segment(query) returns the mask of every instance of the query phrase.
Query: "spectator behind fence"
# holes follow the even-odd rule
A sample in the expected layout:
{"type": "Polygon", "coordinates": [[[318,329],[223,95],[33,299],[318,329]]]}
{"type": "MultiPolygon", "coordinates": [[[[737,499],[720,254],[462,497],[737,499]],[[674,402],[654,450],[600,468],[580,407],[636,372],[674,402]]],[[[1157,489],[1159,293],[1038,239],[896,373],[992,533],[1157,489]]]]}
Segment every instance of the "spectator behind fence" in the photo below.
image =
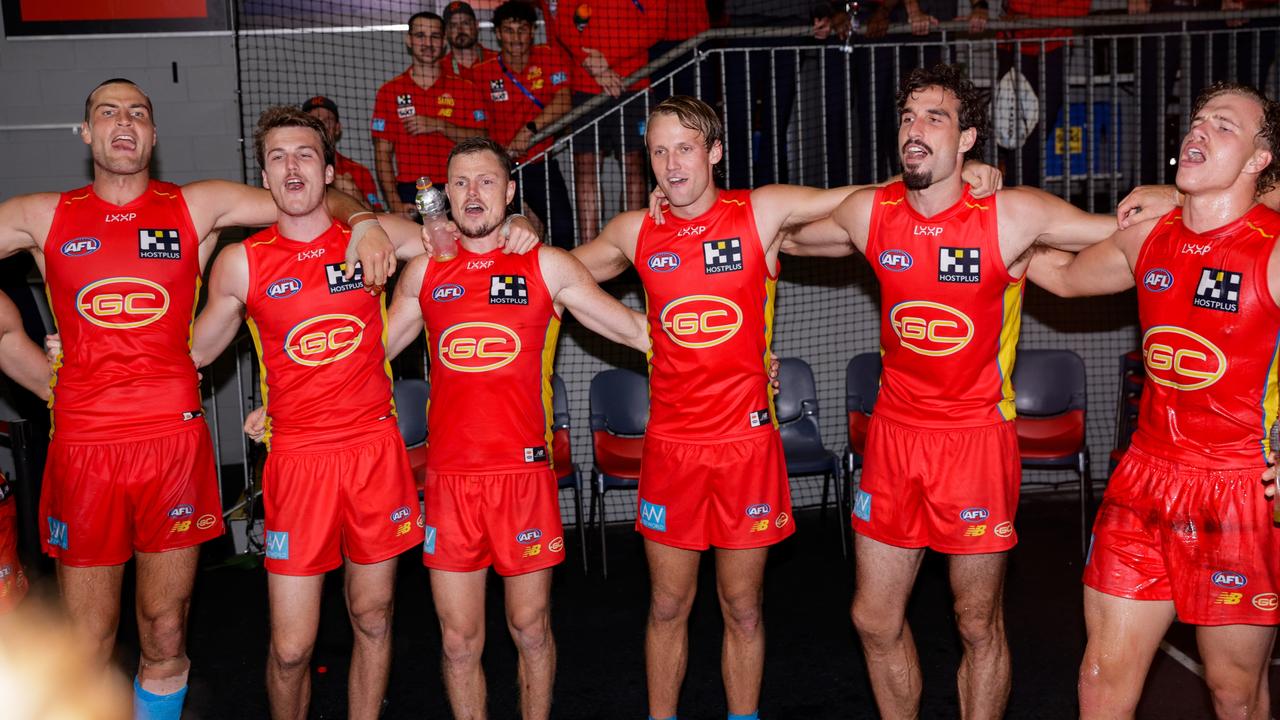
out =
{"type": "Polygon", "coordinates": [[[521,171],[512,177],[518,182],[517,203],[522,198],[541,220],[552,243],[567,250],[574,246],[571,200],[558,164],[541,158],[531,164],[527,160],[553,145],[553,137],[531,146],[532,137],[569,111],[571,102],[568,73],[563,54],[544,44],[534,45],[533,34],[537,16],[533,5],[515,0],[507,0],[494,11],[493,20],[500,47],[499,55],[472,67],[472,80],[482,92],[487,91],[494,110],[491,137],[505,148],[512,159],[521,165],[521,171]]]}
{"type": "MultiPolygon", "coordinates": [[[[1127,10],[1130,15],[1155,15],[1143,27],[1145,36],[1132,51],[1137,56],[1134,62],[1140,65],[1140,125],[1153,131],[1145,135],[1143,152],[1139,153],[1141,184],[1164,184],[1170,181],[1170,171],[1177,169],[1171,161],[1178,156],[1180,106],[1170,113],[1167,105],[1180,94],[1181,78],[1178,71],[1182,61],[1182,25],[1175,22],[1161,22],[1160,14],[1199,11],[1228,11],[1277,6],[1274,0],[1128,0],[1127,10]],[[1157,122],[1166,124],[1166,148],[1151,147],[1147,142],[1155,143],[1157,122]],[[1161,108],[1161,73],[1163,73],[1163,99],[1166,107],[1161,108]]],[[[1202,32],[1187,35],[1191,40],[1191,67],[1197,70],[1186,75],[1190,83],[1188,98],[1194,98],[1207,86],[1207,80],[1233,80],[1265,89],[1268,72],[1276,56],[1276,20],[1254,20],[1250,27],[1271,27],[1256,34],[1244,33],[1212,36],[1212,52],[1208,48],[1210,34],[1202,32]],[[1237,71],[1234,75],[1230,72],[1233,46],[1237,71]],[[1256,66],[1252,61],[1256,41],[1259,61],[1256,66]]],[[[1218,25],[1202,28],[1208,31],[1222,26],[1218,25]]],[[[1228,27],[1236,26],[1236,22],[1227,21],[1228,27]]],[[[1122,51],[1122,58],[1129,54],[1122,51]]]]}
{"type": "Polygon", "coordinates": [[[455,0],[444,7],[443,15],[446,39],[450,52],[440,61],[445,71],[469,79],[469,71],[480,63],[493,57],[496,52],[479,44],[479,28],[474,10],[470,4],[461,0],[455,0]]]}
{"type": "MultiPolygon", "coordinates": [[[[573,106],[578,107],[603,94],[617,100],[582,118],[575,128],[590,128],[589,122],[648,87],[647,77],[626,86],[623,80],[647,64],[649,48],[665,33],[668,0],[584,0],[575,6],[559,8],[556,18],[558,35],[572,59],[571,83],[573,106]]],[[[643,98],[637,98],[574,139],[575,185],[580,238],[593,239],[599,230],[600,196],[598,186],[598,155],[616,150],[624,165],[623,210],[642,207],[645,201],[646,187],[644,151],[644,130],[647,108],[643,98]]]]}
{"type": "MultiPolygon", "coordinates": [[[[674,2],[669,6],[666,25],[662,38],[650,48],[650,59],[655,61],[685,41],[710,29],[710,21],[707,4],[704,0],[684,0],[680,2],[674,2]]],[[[673,94],[695,96],[699,95],[696,77],[697,70],[707,66],[699,64],[681,70],[674,78],[674,88],[671,83],[660,82],[650,103],[658,102],[673,94]]],[[[653,78],[660,80],[691,59],[692,53],[685,53],[655,71],[653,78]]],[[[711,74],[703,71],[703,94],[710,93],[711,74]]]]}
{"type": "Polygon", "coordinates": [[[371,127],[374,144],[377,179],[391,211],[408,216],[412,214],[416,179],[425,176],[440,184],[445,180],[448,152],[461,139],[488,135],[492,114],[489,103],[470,82],[446,72],[440,62],[445,52],[444,20],[434,12],[419,12],[410,17],[404,43],[413,61],[406,71],[383,84],[376,97],[371,127]]]}
{"type": "MultiPolygon", "coordinates": [[[[377,187],[369,170],[361,164],[335,151],[334,176],[333,187],[357,199],[369,209],[375,212],[386,212],[386,207],[380,199],[377,187]]],[[[342,129],[336,104],[329,98],[317,95],[303,102],[301,110],[320,120],[335,146],[342,137],[342,129]]]]}
{"type": "MultiPolygon", "coordinates": [[[[1059,113],[1063,109],[1064,77],[1068,45],[1060,41],[1045,41],[1044,38],[1069,37],[1074,33],[1068,28],[1039,28],[1001,33],[1002,37],[1017,40],[1022,43],[1003,43],[998,46],[998,75],[1002,77],[1013,68],[1018,70],[1039,98],[1040,112],[1038,123],[1027,128],[1029,135],[1022,144],[1020,154],[1002,144],[1002,162],[1008,184],[1043,186],[1041,154],[1052,146],[1059,113]],[[1041,140],[1040,127],[1044,127],[1045,139],[1041,140]],[[1041,73],[1045,78],[1041,87],[1041,73]]],[[[1053,2],[1038,0],[1010,0],[1001,19],[1050,18],[1080,17],[1089,14],[1092,0],[1060,0],[1053,2]]],[[[1069,171],[1069,161],[1064,159],[1063,170],[1069,171]]]]}

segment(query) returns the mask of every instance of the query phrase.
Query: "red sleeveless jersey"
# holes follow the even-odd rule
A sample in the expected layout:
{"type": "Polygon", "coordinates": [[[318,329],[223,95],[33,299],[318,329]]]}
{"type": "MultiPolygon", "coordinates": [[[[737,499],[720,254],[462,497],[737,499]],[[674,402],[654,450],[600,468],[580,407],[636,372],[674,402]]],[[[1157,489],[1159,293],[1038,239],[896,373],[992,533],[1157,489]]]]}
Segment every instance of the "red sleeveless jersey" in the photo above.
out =
{"type": "Polygon", "coordinates": [[[713,208],[696,218],[684,220],[670,213],[659,227],[646,215],[639,233],[634,262],[645,291],[652,348],[649,357],[650,381],[650,417],[646,432],[674,440],[728,440],[777,427],[767,371],[777,273],[770,273],[755,223],[749,191],[720,191],[713,208]]]}
{"type": "Polygon", "coordinates": [[[1135,268],[1144,361],[1148,380],[1142,393],[1138,426],[1132,444],[1151,454],[1199,466],[1262,466],[1268,449],[1267,430],[1277,419],[1277,349],[1280,345],[1280,315],[1267,281],[1267,263],[1280,231],[1280,215],[1259,204],[1241,218],[1209,233],[1197,234],[1183,226],[1179,209],[1159,220],[1142,247],[1135,268]]]}
{"type": "Polygon", "coordinates": [[[498,250],[478,255],[459,245],[459,256],[448,262],[429,262],[419,297],[431,360],[428,414],[428,466],[432,471],[454,473],[489,473],[545,467],[550,461],[552,407],[550,379],[560,322],[542,275],[538,250],[524,255],[505,255],[498,250]]]}
{"type": "Polygon", "coordinates": [[[152,180],[140,197],[120,207],[98,198],[90,186],[62,194],[44,247],[46,290],[64,350],[55,370],[51,405],[56,436],[66,441],[96,443],[145,438],[180,431],[185,422],[202,415],[197,376],[190,355],[190,335],[201,276],[197,236],[179,186],[152,180]]]}
{"type": "Polygon", "coordinates": [[[1000,254],[995,197],[974,200],[967,185],[958,203],[928,219],[911,208],[904,183],[898,182],[876,190],[866,254],[881,285],[881,347],[883,366],[880,394],[874,411],[908,426],[935,428],[977,427],[1012,419],[1015,415],[1014,394],[1010,379],[1019,334],[1024,280],[1012,278],[1000,254]]]}
{"type": "Polygon", "coordinates": [[[359,267],[351,280],[343,280],[344,256],[351,231],[336,221],[325,233],[307,243],[283,237],[274,225],[244,241],[249,273],[247,321],[259,355],[263,400],[268,413],[267,434],[270,449],[292,451],[320,449],[351,440],[379,422],[394,422],[391,371],[385,355],[385,299],[371,296],[364,289],[359,267]]]}

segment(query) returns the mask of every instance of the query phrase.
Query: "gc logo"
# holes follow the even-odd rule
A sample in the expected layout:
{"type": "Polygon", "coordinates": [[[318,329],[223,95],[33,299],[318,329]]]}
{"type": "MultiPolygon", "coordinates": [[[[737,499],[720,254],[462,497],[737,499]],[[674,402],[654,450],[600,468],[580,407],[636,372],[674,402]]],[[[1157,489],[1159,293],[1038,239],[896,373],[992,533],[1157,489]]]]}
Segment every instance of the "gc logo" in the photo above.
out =
{"type": "Polygon", "coordinates": [[[129,277],[119,277],[100,280],[84,287],[76,296],[76,308],[80,315],[94,325],[110,329],[130,329],[146,326],[160,319],[168,309],[169,299],[167,291],[160,285],[152,281],[129,277]]]}
{"type": "Polygon", "coordinates": [[[660,315],[661,326],[670,339],[678,345],[691,348],[704,348],[720,344],[731,338],[742,325],[742,312],[736,304],[725,298],[707,295],[692,295],[675,300],[664,307],[660,315]]]}
{"type": "Polygon", "coordinates": [[[442,332],[438,344],[438,356],[441,363],[453,370],[463,372],[484,372],[500,368],[515,360],[521,349],[520,339],[511,329],[501,325],[484,322],[469,322],[452,326],[442,332]]]}
{"type": "Polygon", "coordinates": [[[1227,365],[1225,355],[1207,339],[1191,331],[1175,326],[1164,325],[1149,328],[1143,337],[1143,355],[1148,375],[1152,381],[1165,386],[1186,391],[1202,389],[1212,385],[1224,375],[1227,365]]]}
{"type": "Polygon", "coordinates": [[[362,340],[365,323],[353,316],[344,314],[326,314],[303,321],[290,330],[285,341],[285,351],[294,362],[307,366],[318,366],[336,362],[348,356],[358,348],[362,340]]]}
{"type": "Polygon", "coordinates": [[[903,346],[916,353],[928,356],[946,356],[957,352],[966,346],[973,336],[974,328],[972,321],[963,312],[945,305],[928,301],[907,301],[894,306],[890,312],[889,318],[894,331],[903,346]]]}

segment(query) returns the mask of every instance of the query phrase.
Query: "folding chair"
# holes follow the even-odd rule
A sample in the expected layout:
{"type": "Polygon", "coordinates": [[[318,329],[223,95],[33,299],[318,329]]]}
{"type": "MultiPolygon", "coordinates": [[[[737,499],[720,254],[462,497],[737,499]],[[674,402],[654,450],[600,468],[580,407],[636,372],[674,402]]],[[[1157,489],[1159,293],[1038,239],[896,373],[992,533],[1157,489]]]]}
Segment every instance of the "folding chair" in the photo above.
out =
{"type": "MultiPolygon", "coordinates": [[[[818,418],[819,411],[815,381],[811,367],[804,360],[797,358],[780,359],[779,374],[779,392],[774,399],[789,478],[811,475],[823,475],[823,485],[820,512],[820,523],[824,521],[829,492],[834,481],[839,506],[841,472],[839,458],[823,444],[818,418]]],[[[845,535],[842,522],[841,539],[845,535]]]]}
{"type": "Polygon", "coordinates": [[[614,489],[638,489],[643,436],[647,423],[649,408],[647,377],[633,371],[613,368],[596,374],[591,381],[589,395],[593,451],[591,523],[595,524],[597,511],[600,519],[599,532],[603,575],[607,578],[607,550],[604,515],[605,511],[604,498],[608,491],[614,489]]]}

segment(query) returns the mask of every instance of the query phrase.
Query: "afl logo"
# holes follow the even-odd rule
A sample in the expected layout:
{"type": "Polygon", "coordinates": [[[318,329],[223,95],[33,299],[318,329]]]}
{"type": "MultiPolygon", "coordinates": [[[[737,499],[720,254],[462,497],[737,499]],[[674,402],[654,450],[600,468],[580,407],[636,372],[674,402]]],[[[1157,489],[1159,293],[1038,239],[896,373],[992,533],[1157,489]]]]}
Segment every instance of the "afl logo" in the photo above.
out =
{"type": "Polygon", "coordinates": [[[1212,574],[1211,579],[1212,584],[1220,588],[1227,589],[1238,589],[1247,586],[1247,578],[1243,574],[1227,571],[1217,571],[1212,574]]]}
{"type": "Polygon", "coordinates": [[[342,360],[354,352],[361,344],[365,323],[351,315],[339,314],[326,314],[303,321],[290,330],[285,341],[285,353],[296,363],[307,366],[321,366],[342,360]]]}
{"type": "Polygon", "coordinates": [[[894,272],[901,272],[907,270],[912,266],[913,262],[911,255],[904,251],[895,249],[890,249],[882,252],[879,257],[879,262],[884,269],[894,272]]]}
{"type": "Polygon", "coordinates": [[[989,512],[986,508],[980,507],[971,507],[961,511],[960,516],[961,520],[968,523],[976,523],[985,520],[989,517],[989,512]]]}
{"type": "Polygon", "coordinates": [[[159,284],[139,278],[118,277],[104,279],[88,285],[79,292],[76,298],[76,310],[92,324],[109,329],[130,329],[146,326],[163,317],[169,306],[168,292],[159,284]]]}
{"type": "Polygon", "coordinates": [[[432,294],[432,300],[439,302],[449,302],[460,298],[465,294],[465,289],[461,286],[457,284],[444,284],[433,289],[432,294]]]}
{"type": "Polygon", "coordinates": [[[516,536],[516,540],[519,544],[528,545],[540,539],[543,534],[540,529],[534,528],[520,532],[516,536]]]}
{"type": "Polygon", "coordinates": [[[1149,328],[1143,337],[1143,356],[1148,376],[1152,381],[1164,386],[1186,391],[1202,389],[1213,385],[1224,375],[1227,367],[1225,355],[1207,339],[1193,332],[1176,326],[1163,325],[1149,328]]]}
{"type": "Polygon", "coordinates": [[[1148,291],[1155,292],[1162,292],[1169,289],[1173,283],[1173,276],[1168,270],[1161,268],[1153,268],[1144,275],[1143,281],[1143,285],[1148,291]]]}
{"type": "Polygon", "coordinates": [[[771,512],[771,506],[766,503],[750,505],[746,510],[746,516],[753,518],[760,518],[769,516],[771,512]]]}
{"type": "Polygon", "coordinates": [[[670,252],[660,252],[649,257],[647,264],[651,271],[664,273],[670,272],[678,268],[681,261],[677,254],[670,252]]]}
{"type": "Polygon", "coordinates": [[[267,296],[274,299],[283,299],[292,296],[301,290],[302,284],[298,278],[290,277],[280,279],[270,284],[266,291],[267,296]]]}
{"type": "Polygon", "coordinates": [[[411,513],[410,510],[407,506],[401,506],[390,514],[390,523],[398,523],[409,518],[411,513]]]}
{"type": "Polygon", "coordinates": [[[78,237],[64,243],[60,249],[62,254],[69,257],[79,257],[91,254],[97,251],[101,247],[101,243],[97,238],[91,237],[78,237]]]}
{"type": "Polygon", "coordinates": [[[742,324],[742,313],[739,307],[728,299],[707,295],[692,295],[675,300],[664,307],[660,315],[660,322],[663,330],[672,341],[681,346],[691,348],[704,348],[721,344],[734,336],[742,324]]]}
{"type": "Polygon", "coordinates": [[[483,322],[471,322],[458,324],[446,329],[440,336],[437,355],[443,365],[453,370],[461,372],[485,372],[503,367],[515,360],[521,349],[521,343],[517,334],[505,326],[483,322]]]}
{"type": "Polygon", "coordinates": [[[168,514],[169,517],[175,519],[191,515],[194,513],[194,507],[190,504],[182,504],[171,509],[168,514]]]}
{"type": "Polygon", "coordinates": [[[889,315],[892,328],[903,346],[916,353],[928,356],[946,356],[957,352],[966,346],[973,336],[975,327],[967,315],[949,306],[928,301],[907,301],[894,306],[889,315]]]}

